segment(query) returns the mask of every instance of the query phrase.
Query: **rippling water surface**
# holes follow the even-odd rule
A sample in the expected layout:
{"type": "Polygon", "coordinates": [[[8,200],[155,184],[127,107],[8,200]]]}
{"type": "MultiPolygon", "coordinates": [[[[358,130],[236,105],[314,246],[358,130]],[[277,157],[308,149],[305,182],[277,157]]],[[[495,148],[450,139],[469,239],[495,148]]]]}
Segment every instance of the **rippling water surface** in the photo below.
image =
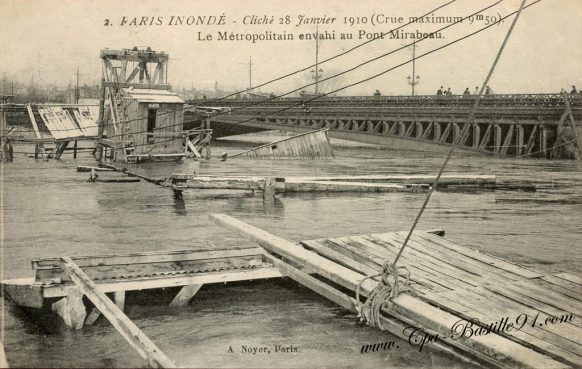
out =
{"type": "MultiPolygon", "coordinates": [[[[65,154],[62,161],[41,162],[18,154],[14,162],[4,165],[2,183],[3,245],[2,258],[5,279],[33,276],[29,261],[34,258],[187,249],[209,249],[252,244],[208,221],[210,213],[225,213],[290,240],[403,230],[408,230],[426,194],[316,194],[282,195],[271,205],[264,205],[260,193],[186,190],[183,201],[175,200],[169,190],[147,183],[86,183],[88,173],[76,173],[76,165],[94,165],[94,160],[85,154],[76,160],[65,154]]],[[[357,324],[354,318],[323,298],[290,280],[273,280],[204,286],[187,307],[173,310],[167,306],[176,290],[127,294],[127,314],[177,365],[189,367],[342,367],[450,367],[461,364],[428,348],[420,352],[393,336],[357,324]],[[297,346],[298,353],[242,354],[241,346],[267,346],[272,348],[277,344],[297,346]],[[395,340],[400,348],[383,353],[360,355],[361,345],[395,340]]],[[[530,181],[538,185],[538,192],[502,191],[436,192],[418,228],[445,228],[448,238],[540,271],[582,274],[580,251],[582,240],[580,217],[582,213],[582,163],[569,161],[509,160],[463,155],[454,156],[447,169],[448,173],[495,174],[500,181],[530,181]]],[[[21,309],[4,300],[4,343],[9,363],[14,367],[133,367],[146,365],[103,317],[94,325],[77,332],[68,329],[50,313],[21,309]]],[[[442,154],[402,152],[343,144],[335,148],[336,159],[323,161],[189,160],[181,164],[153,164],[136,166],[134,170],[153,176],[167,176],[173,172],[208,174],[288,176],[298,175],[435,174],[443,160],[442,154]]],[[[236,152],[249,146],[248,142],[230,141],[213,145],[213,154],[223,151],[236,152]]]]}

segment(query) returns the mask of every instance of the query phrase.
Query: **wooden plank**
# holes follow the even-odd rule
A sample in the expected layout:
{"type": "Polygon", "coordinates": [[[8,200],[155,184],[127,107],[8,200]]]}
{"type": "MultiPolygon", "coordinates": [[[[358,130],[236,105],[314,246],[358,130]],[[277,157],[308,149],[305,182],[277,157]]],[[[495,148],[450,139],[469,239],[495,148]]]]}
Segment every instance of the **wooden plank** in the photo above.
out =
{"type": "MultiPolygon", "coordinates": [[[[239,281],[260,279],[277,278],[283,277],[278,270],[272,267],[266,267],[262,268],[237,270],[226,272],[219,272],[199,273],[192,275],[171,275],[152,277],[133,278],[125,280],[96,281],[99,290],[105,293],[120,291],[143,290],[160,288],[179,287],[194,284],[201,284],[224,283],[239,281]]],[[[44,298],[53,298],[66,296],[70,284],[50,284],[52,285],[43,286],[42,290],[44,298]]]]}
{"type": "MultiPolygon", "coordinates": [[[[299,179],[313,181],[328,181],[351,182],[389,183],[406,184],[424,184],[433,185],[436,175],[358,175],[356,176],[329,176],[307,177],[287,177],[290,179],[299,179]]],[[[494,185],[496,182],[496,175],[473,175],[455,174],[453,175],[443,175],[439,181],[439,185],[494,185]]]]}
{"type": "Polygon", "coordinates": [[[446,248],[447,249],[461,254],[482,262],[491,266],[493,266],[526,278],[537,278],[542,276],[542,274],[522,267],[504,260],[454,243],[443,238],[428,234],[425,232],[418,232],[418,237],[428,240],[446,248]]]}
{"type": "Polygon", "coordinates": [[[202,156],[196,148],[192,143],[190,140],[186,140],[187,144],[188,147],[193,154],[196,158],[201,158],[202,156]]]}
{"type": "MultiPolygon", "coordinates": [[[[502,362],[509,367],[544,368],[564,368],[568,366],[501,336],[497,335],[480,335],[482,336],[462,337],[456,340],[459,343],[463,344],[467,350],[475,350],[502,362]]],[[[439,339],[448,342],[450,341],[450,329],[459,319],[459,317],[439,309],[421,301],[418,299],[406,294],[401,294],[392,300],[395,311],[414,320],[422,327],[428,327],[439,333],[439,339]]]]}
{"type": "MultiPolygon", "coordinates": [[[[423,239],[415,232],[411,237],[409,241],[409,246],[413,255],[424,258],[433,258],[436,265],[449,265],[459,270],[464,274],[464,278],[469,278],[473,285],[481,285],[484,283],[483,278],[487,278],[491,282],[492,280],[501,278],[511,281],[521,279],[520,277],[508,272],[474,260],[458,253],[452,253],[434,243],[423,239]]],[[[370,235],[390,244],[392,241],[394,246],[399,247],[403,242],[406,236],[404,233],[390,233],[384,234],[370,235]]]]}
{"type": "MultiPolygon", "coordinates": [[[[37,139],[42,139],[38,126],[31,107],[30,104],[26,106],[26,109],[33,127],[34,132],[37,139]]],[[[45,151],[44,145],[43,145],[39,143],[37,146],[38,147],[41,154],[43,160],[46,161],[48,160],[48,157],[45,151]]]]}
{"type": "Polygon", "coordinates": [[[200,284],[198,285],[188,285],[183,287],[174,298],[170,303],[170,306],[175,307],[182,307],[186,306],[200,289],[203,286],[200,284]]]}
{"type": "MultiPolygon", "coordinates": [[[[518,302],[520,304],[548,315],[552,315],[557,316],[573,312],[567,312],[562,309],[544,303],[525,294],[520,293],[520,291],[508,288],[504,289],[497,289],[486,287],[488,290],[514,301],[518,302]]],[[[563,331],[562,335],[567,338],[576,341],[579,337],[580,333],[579,328],[581,328],[578,320],[574,319],[570,323],[560,327],[560,331],[563,331]],[[569,329],[568,324],[573,327],[569,329]]],[[[546,329],[551,330],[555,327],[547,326],[546,329]]]]}
{"type": "Polygon", "coordinates": [[[394,184],[384,184],[360,182],[318,181],[311,181],[299,179],[285,179],[285,191],[290,193],[295,192],[412,192],[411,188],[404,185],[394,184]]]}
{"type": "Polygon", "coordinates": [[[356,312],[357,303],[355,299],[341,292],[327,284],[322,282],[306,273],[268,254],[267,257],[271,263],[277,267],[282,274],[291,278],[317,293],[350,311],[356,312]]]}
{"type": "MultiPolygon", "coordinates": [[[[88,267],[84,267],[84,272],[91,278],[97,280],[128,279],[138,277],[149,277],[162,276],[172,274],[187,274],[199,272],[210,272],[208,271],[248,268],[263,264],[263,255],[250,255],[224,258],[192,260],[153,263],[135,263],[123,265],[103,265],[88,267]]],[[[63,270],[58,268],[44,269],[36,269],[36,278],[37,282],[52,280],[59,278],[66,282],[67,278],[63,270]]]]}
{"type": "Polygon", "coordinates": [[[563,294],[582,301],[582,286],[551,275],[543,276],[542,280],[548,283],[547,288],[549,288],[559,292],[563,294]]]}
{"type": "Polygon", "coordinates": [[[77,172],[91,172],[92,170],[97,171],[113,171],[113,169],[107,168],[98,167],[86,166],[77,166],[77,172]]]}
{"type": "MultiPolygon", "coordinates": [[[[445,298],[451,301],[456,301],[458,304],[466,306],[470,310],[481,311],[487,314],[491,314],[492,319],[481,321],[482,323],[498,321],[502,318],[508,318],[515,322],[520,314],[527,314],[527,330],[533,335],[537,337],[578,355],[582,352],[582,346],[575,340],[581,333],[580,328],[575,327],[568,324],[553,325],[551,324],[545,325],[545,318],[549,315],[560,315],[558,314],[546,314],[533,307],[526,306],[512,299],[492,292],[484,289],[474,289],[476,290],[457,291],[457,290],[440,294],[445,298]],[[536,321],[537,325],[533,328],[531,325],[536,316],[538,317],[536,321]]],[[[425,296],[426,300],[437,301],[441,296],[425,296]]],[[[454,304],[444,310],[456,309],[454,304]]],[[[470,315],[470,311],[466,314],[470,315]]]]}
{"type": "MultiPolygon", "coordinates": [[[[515,311],[515,316],[508,316],[506,312],[494,315],[491,309],[491,304],[480,300],[473,296],[460,299],[456,296],[452,298],[448,298],[448,293],[434,294],[424,297],[433,304],[446,311],[453,312],[461,317],[468,322],[474,322],[477,318],[482,326],[486,326],[505,317],[511,318],[510,323],[523,311],[519,310],[515,311]]],[[[524,330],[516,331],[515,330],[509,333],[500,332],[502,336],[541,353],[549,356],[558,361],[565,361],[570,365],[578,365],[582,364],[582,358],[579,354],[560,347],[556,342],[556,338],[561,338],[557,336],[551,337],[551,341],[547,341],[535,334],[540,332],[524,330]]]]}
{"type": "MultiPolygon", "coordinates": [[[[363,277],[364,276],[312,252],[305,249],[299,245],[275,236],[265,231],[247,224],[229,216],[222,214],[211,214],[210,219],[214,222],[223,227],[235,232],[274,253],[285,257],[294,262],[317,271],[324,277],[340,285],[350,289],[354,291],[363,277]]],[[[375,284],[373,281],[367,280],[362,283],[363,291],[371,291],[375,284]]]]}
{"type": "Polygon", "coordinates": [[[572,312],[582,318],[582,304],[579,300],[572,299],[566,296],[533,284],[528,282],[514,283],[506,285],[503,287],[539,301],[544,304],[560,309],[566,312],[572,312]]]}
{"type": "Polygon", "coordinates": [[[173,368],[177,366],[124,314],[103,292],[99,291],[97,285],[69,258],[65,257],[63,260],[63,266],[66,272],[75,284],[93,303],[118,331],[122,336],[152,367],[167,368],[173,368]]]}
{"type": "Polygon", "coordinates": [[[582,278],[572,275],[565,273],[555,274],[556,278],[557,277],[573,283],[575,283],[582,286],[582,278]]]}
{"type": "MultiPolygon", "coordinates": [[[[413,263],[405,256],[403,259],[403,264],[407,266],[411,273],[411,280],[416,291],[422,293],[448,290],[452,287],[446,285],[446,283],[439,279],[437,275],[431,271],[427,270],[421,266],[413,263]]],[[[379,256],[374,254],[367,253],[360,249],[352,247],[347,247],[342,241],[334,242],[327,240],[329,242],[337,249],[347,253],[347,255],[351,255],[358,258],[363,262],[367,261],[374,264],[379,271],[381,270],[386,260],[389,260],[394,258],[396,254],[390,255],[383,255],[379,256]]]]}
{"type": "Polygon", "coordinates": [[[31,107],[30,105],[27,105],[26,108],[28,114],[33,127],[33,128],[36,138],[41,138],[40,132],[35,118],[31,107]]]}
{"type": "Polygon", "coordinates": [[[309,240],[307,241],[301,241],[301,244],[308,249],[312,250],[325,257],[339,264],[365,275],[372,275],[378,273],[380,269],[378,268],[373,268],[364,263],[359,262],[338,252],[337,251],[322,244],[316,240],[309,240]]]}
{"type": "MultiPolygon", "coordinates": [[[[188,250],[158,251],[141,253],[109,254],[93,256],[84,256],[72,257],[73,261],[82,268],[86,267],[108,265],[119,265],[145,263],[151,263],[208,259],[214,259],[228,257],[263,255],[265,251],[259,247],[251,247],[253,248],[235,249],[222,249],[202,251],[188,250]]],[[[62,268],[58,258],[44,258],[42,259],[32,259],[32,269],[43,268],[62,268]]]]}
{"type": "MultiPolygon", "coordinates": [[[[481,284],[482,280],[479,276],[458,267],[454,264],[450,264],[425,252],[418,252],[414,247],[410,247],[404,260],[408,259],[410,264],[414,264],[421,265],[436,274],[438,278],[448,283],[452,282],[454,288],[469,288],[477,286],[481,284]]],[[[352,239],[362,240],[362,242],[368,242],[371,247],[375,247],[380,249],[386,249],[390,248],[392,252],[396,255],[400,249],[402,243],[397,239],[397,235],[392,233],[393,239],[387,242],[386,238],[387,234],[384,234],[382,240],[372,237],[374,236],[365,237],[352,237],[352,239]]],[[[414,243],[411,238],[409,241],[409,247],[414,243]]]]}

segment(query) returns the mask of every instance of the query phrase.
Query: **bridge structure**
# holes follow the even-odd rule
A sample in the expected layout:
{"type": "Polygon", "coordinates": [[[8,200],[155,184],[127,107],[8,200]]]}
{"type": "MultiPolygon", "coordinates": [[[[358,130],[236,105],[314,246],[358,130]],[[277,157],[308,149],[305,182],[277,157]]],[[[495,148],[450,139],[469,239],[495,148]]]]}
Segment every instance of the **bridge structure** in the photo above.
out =
{"type": "Polygon", "coordinates": [[[582,95],[569,95],[564,91],[560,94],[533,94],[483,95],[473,118],[469,121],[469,115],[477,96],[367,96],[306,98],[274,98],[270,101],[262,100],[227,99],[215,101],[207,100],[188,100],[189,105],[222,108],[222,112],[211,117],[215,137],[247,132],[251,129],[258,130],[276,129],[290,131],[307,131],[328,127],[330,137],[386,146],[396,149],[431,151],[447,151],[454,142],[461,151],[508,157],[521,157],[571,159],[580,159],[580,138],[582,134],[582,95]]]}

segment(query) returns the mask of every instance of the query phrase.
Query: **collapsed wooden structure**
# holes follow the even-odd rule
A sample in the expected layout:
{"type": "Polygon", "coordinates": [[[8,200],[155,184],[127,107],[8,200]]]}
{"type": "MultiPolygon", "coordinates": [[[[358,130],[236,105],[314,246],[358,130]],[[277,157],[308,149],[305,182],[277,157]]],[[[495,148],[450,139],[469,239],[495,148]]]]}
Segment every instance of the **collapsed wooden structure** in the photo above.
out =
{"type": "Polygon", "coordinates": [[[59,159],[65,150],[73,150],[75,158],[77,154],[77,141],[94,141],[97,136],[97,106],[82,104],[8,104],[4,103],[0,107],[2,111],[2,124],[6,127],[3,131],[3,140],[10,144],[16,143],[35,144],[34,158],[41,158],[46,161],[50,158],[59,159]],[[8,129],[7,112],[14,114],[21,114],[20,119],[8,129]],[[74,142],[74,147],[69,148],[70,142],[74,142]]]}
{"type": "Polygon", "coordinates": [[[231,155],[224,153],[221,155],[224,161],[227,157],[231,158],[240,157],[247,159],[334,159],[333,150],[327,135],[327,129],[321,129],[300,134],[263,145],[238,153],[231,155]]]}

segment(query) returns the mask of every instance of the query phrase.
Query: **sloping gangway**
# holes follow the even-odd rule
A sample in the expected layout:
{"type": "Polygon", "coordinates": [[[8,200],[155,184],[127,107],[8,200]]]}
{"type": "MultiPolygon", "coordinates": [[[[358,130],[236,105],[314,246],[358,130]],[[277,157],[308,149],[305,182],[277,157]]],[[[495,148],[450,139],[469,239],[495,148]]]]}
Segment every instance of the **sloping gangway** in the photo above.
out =
{"type": "Polygon", "coordinates": [[[216,137],[245,132],[249,129],[278,129],[301,132],[328,127],[330,137],[388,146],[396,149],[446,151],[454,142],[458,142],[459,150],[512,157],[559,158],[580,158],[580,143],[579,138],[582,134],[582,95],[568,95],[564,91],[560,94],[532,94],[484,95],[471,122],[466,121],[476,97],[472,95],[446,96],[375,96],[323,97],[315,99],[293,98],[279,98],[268,101],[255,99],[191,100],[190,105],[223,108],[222,113],[214,114],[211,118],[216,137]]]}

